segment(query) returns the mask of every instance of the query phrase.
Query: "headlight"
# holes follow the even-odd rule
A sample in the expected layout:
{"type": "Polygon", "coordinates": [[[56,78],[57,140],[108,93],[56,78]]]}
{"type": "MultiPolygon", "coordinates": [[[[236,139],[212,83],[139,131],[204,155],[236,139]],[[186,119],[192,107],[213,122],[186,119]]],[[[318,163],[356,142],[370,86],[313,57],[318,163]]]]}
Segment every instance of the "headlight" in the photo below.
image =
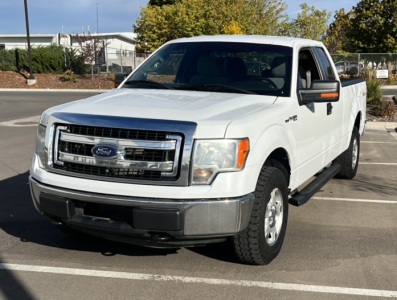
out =
{"type": "Polygon", "coordinates": [[[36,155],[37,153],[39,159],[39,163],[40,167],[44,169],[45,168],[46,154],[45,147],[45,143],[46,127],[42,125],[38,125],[36,141],[36,155]]]}
{"type": "Polygon", "coordinates": [[[193,157],[191,183],[194,184],[210,184],[216,175],[221,172],[240,171],[244,166],[249,149],[249,143],[248,139],[232,140],[225,139],[223,140],[195,140],[193,157]]]}

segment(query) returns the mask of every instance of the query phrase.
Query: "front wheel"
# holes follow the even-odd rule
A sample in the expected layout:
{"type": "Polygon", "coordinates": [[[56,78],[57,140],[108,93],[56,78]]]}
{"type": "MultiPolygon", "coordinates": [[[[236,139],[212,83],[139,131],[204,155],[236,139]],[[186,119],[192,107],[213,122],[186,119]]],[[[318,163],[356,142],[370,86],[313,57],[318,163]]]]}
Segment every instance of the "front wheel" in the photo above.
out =
{"type": "Polygon", "coordinates": [[[335,162],[341,164],[341,171],[335,177],[346,179],[350,179],[354,178],[357,173],[359,163],[360,145],[360,137],[358,128],[354,126],[350,142],[348,149],[335,159],[335,162]]]}
{"type": "Polygon", "coordinates": [[[288,212],[288,202],[287,183],[284,175],[278,168],[263,166],[256,187],[254,204],[249,224],[245,230],[233,238],[235,251],[240,261],[249,264],[263,265],[268,264],[277,257],[281,249],[286,231],[288,212]]]}

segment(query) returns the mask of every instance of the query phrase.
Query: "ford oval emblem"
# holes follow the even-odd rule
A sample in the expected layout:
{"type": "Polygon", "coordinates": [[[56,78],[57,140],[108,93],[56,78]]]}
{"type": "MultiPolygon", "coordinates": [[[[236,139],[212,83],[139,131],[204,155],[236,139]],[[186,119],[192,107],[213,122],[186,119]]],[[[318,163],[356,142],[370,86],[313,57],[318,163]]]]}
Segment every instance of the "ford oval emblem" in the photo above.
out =
{"type": "Polygon", "coordinates": [[[107,159],[116,158],[118,155],[119,151],[117,147],[110,145],[97,145],[93,147],[91,151],[94,156],[98,158],[107,159]]]}

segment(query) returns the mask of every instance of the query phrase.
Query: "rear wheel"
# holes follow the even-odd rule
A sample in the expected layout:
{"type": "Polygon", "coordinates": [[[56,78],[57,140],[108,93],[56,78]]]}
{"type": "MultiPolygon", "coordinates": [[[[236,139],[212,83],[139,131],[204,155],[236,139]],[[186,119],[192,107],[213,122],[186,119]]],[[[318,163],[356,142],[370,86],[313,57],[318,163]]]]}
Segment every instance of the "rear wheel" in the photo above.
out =
{"type": "Polygon", "coordinates": [[[262,265],[267,264],[277,257],[281,249],[286,231],[288,212],[288,201],[287,184],[283,172],[276,168],[263,166],[256,185],[254,205],[248,227],[242,232],[233,238],[235,251],[239,260],[245,263],[250,264],[262,265]]]}
{"type": "Polygon", "coordinates": [[[341,171],[335,177],[346,179],[350,179],[354,178],[357,173],[359,163],[360,145],[360,137],[358,128],[354,126],[353,130],[350,143],[348,149],[335,159],[335,163],[339,163],[341,166],[341,171]]]}

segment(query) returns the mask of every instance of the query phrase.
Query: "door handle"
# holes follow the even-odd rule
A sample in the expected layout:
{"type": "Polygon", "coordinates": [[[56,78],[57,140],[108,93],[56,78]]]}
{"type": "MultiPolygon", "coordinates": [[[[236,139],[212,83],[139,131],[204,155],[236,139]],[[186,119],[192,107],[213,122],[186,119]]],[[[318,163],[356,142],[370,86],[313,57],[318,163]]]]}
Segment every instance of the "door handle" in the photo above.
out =
{"type": "Polygon", "coordinates": [[[332,111],[333,107],[331,103],[327,103],[327,115],[333,114],[332,113],[332,111]]]}

